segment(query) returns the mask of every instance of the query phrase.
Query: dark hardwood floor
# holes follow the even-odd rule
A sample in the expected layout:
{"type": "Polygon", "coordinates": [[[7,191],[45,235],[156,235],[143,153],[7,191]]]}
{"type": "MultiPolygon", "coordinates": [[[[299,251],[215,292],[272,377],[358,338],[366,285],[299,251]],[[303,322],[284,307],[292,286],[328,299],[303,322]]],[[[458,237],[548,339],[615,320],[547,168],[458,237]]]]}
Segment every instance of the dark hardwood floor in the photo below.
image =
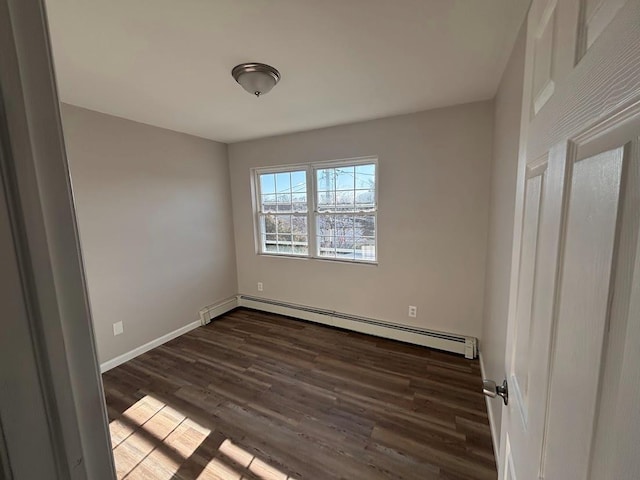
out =
{"type": "Polygon", "coordinates": [[[497,478],[478,362],[446,353],[249,310],[237,310],[103,374],[115,461],[119,478],[136,479],[382,479],[449,480],[492,479],[497,478]]]}

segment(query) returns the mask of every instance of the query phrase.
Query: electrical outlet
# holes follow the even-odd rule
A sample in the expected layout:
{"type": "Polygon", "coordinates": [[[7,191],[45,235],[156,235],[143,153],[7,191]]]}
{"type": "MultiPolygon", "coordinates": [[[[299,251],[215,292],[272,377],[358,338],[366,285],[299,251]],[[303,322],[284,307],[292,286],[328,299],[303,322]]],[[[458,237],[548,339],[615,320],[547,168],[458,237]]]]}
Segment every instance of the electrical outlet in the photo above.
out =
{"type": "Polygon", "coordinates": [[[258,282],[257,285],[257,290],[260,292],[264,291],[263,290],[263,284],[262,282],[258,282]]]}
{"type": "Polygon", "coordinates": [[[415,306],[409,306],[408,309],[408,316],[414,318],[418,317],[417,316],[417,307],[415,306]]]}
{"type": "Polygon", "coordinates": [[[113,331],[114,337],[123,333],[123,323],[124,322],[120,321],[113,324],[113,331]]]}

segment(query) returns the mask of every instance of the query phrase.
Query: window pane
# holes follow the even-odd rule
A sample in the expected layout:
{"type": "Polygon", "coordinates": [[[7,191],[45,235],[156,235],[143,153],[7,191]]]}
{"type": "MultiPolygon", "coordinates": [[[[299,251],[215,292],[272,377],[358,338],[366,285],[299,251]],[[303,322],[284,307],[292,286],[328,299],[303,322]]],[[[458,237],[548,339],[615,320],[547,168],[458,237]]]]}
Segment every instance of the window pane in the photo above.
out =
{"type": "Polygon", "coordinates": [[[291,202],[292,198],[290,193],[280,193],[277,195],[278,211],[281,212],[287,212],[291,211],[292,207],[291,202]]]}
{"type": "Polygon", "coordinates": [[[359,207],[374,206],[374,202],[375,198],[374,191],[373,189],[369,190],[355,190],[355,202],[359,207]]]}
{"type": "Polygon", "coordinates": [[[376,217],[373,215],[358,215],[354,216],[354,229],[355,237],[354,241],[355,257],[356,260],[371,261],[375,261],[377,257],[375,248],[376,242],[375,238],[376,234],[376,217]]]}
{"type": "Polygon", "coordinates": [[[343,236],[337,235],[334,240],[336,248],[338,249],[347,250],[345,249],[352,250],[354,247],[354,238],[351,236],[343,236]]]}
{"type": "Polygon", "coordinates": [[[338,259],[349,260],[353,260],[355,259],[353,246],[342,246],[337,244],[336,247],[336,257],[334,257],[338,259]]]}
{"type": "Polygon", "coordinates": [[[355,167],[355,179],[356,189],[375,189],[375,164],[368,164],[366,165],[360,165],[355,167]]]}
{"type": "Polygon", "coordinates": [[[272,193],[272,194],[276,192],[275,187],[275,174],[260,174],[260,186],[261,194],[268,194],[272,193]]]}
{"type": "Polygon", "coordinates": [[[294,244],[293,253],[299,255],[308,255],[308,237],[304,236],[305,237],[295,237],[294,235],[294,244]]]}
{"type": "Polygon", "coordinates": [[[281,193],[290,193],[291,189],[291,172],[283,172],[275,174],[276,180],[275,178],[276,188],[276,193],[280,194],[281,193]]]}
{"type": "Polygon", "coordinates": [[[293,193],[292,196],[292,206],[294,212],[307,212],[307,193],[293,193]]]}
{"type": "Polygon", "coordinates": [[[354,190],[348,191],[336,191],[336,205],[342,210],[348,209],[352,210],[354,206],[354,190]]]}
{"type": "Polygon", "coordinates": [[[354,220],[355,236],[358,237],[362,236],[369,237],[375,237],[375,233],[376,229],[375,224],[375,215],[355,215],[354,220]]]}
{"type": "Polygon", "coordinates": [[[279,234],[282,233],[291,233],[291,216],[287,215],[278,215],[277,218],[277,231],[279,234]]]}
{"type": "Polygon", "coordinates": [[[291,195],[286,194],[284,195],[278,195],[278,208],[277,213],[293,213],[293,205],[291,202],[291,195]]]}
{"type": "Polygon", "coordinates": [[[267,195],[262,195],[261,204],[261,212],[273,212],[277,211],[276,197],[275,194],[269,194],[267,195]]]}
{"type": "Polygon", "coordinates": [[[294,193],[306,193],[307,189],[306,188],[306,183],[307,179],[306,175],[306,171],[296,171],[291,173],[291,191],[294,193]]]}
{"type": "Polygon", "coordinates": [[[359,260],[374,261],[376,260],[375,239],[366,237],[361,237],[356,239],[355,246],[355,259],[359,260]]]}
{"type": "Polygon", "coordinates": [[[354,236],[354,218],[350,215],[336,215],[333,220],[334,228],[334,235],[337,237],[347,238],[351,241],[354,236]]]}
{"type": "Polygon", "coordinates": [[[308,232],[307,229],[307,216],[292,216],[292,233],[295,235],[302,235],[306,236],[308,232]]]}
{"type": "Polygon", "coordinates": [[[320,210],[333,209],[335,205],[335,192],[318,192],[318,209],[320,210]]]}
{"type": "Polygon", "coordinates": [[[355,183],[355,167],[341,167],[335,169],[336,183],[336,190],[353,190],[355,183]]]}
{"type": "Polygon", "coordinates": [[[290,236],[285,239],[281,241],[279,238],[277,247],[278,249],[278,253],[289,254],[293,254],[293,248],[291,238],[290,236]]]}
{"type": "Polygon", "coordinates": [[[261,237],[262,243],[262,252],[276,252],[277,250],[277,246],[276,235],[272,235],[270,234],[264,235],[264,233],[261,237]]]}
{"type": "Polygon", "coordinates": [[[318,237],[318,252],[319,256],[324,257],[335,257],[335,247],[334,242],[332,237],[318,237]]]}
{"type": "Polygon", "coordinates": [[[262,234],[261,237],[262,248],[261,251],[264,252],[277,252],[277,246],[276,235],[272,234],[262,234]]]}
{"type": "Polygon", "coordinates": [[[335,174],[334,169],[316,169],[317,185],[317,192],[330,191],[335,191],[335,174]]]}
{"type": "Polygon", "coordinates": [[[320,237],[328,237],[333,236],[334,228],[334,217],[331,215],[319,215],[317,218],[317,235],[320,237]]]}
{"type": "Polygon", "coordinates": [[[262,225],[262,232],[260,233],[265,233],[269,234],[271,233],[275,234],[276,232],[276,217],[273,215],[265,215],[263,216],[262,225]]]}

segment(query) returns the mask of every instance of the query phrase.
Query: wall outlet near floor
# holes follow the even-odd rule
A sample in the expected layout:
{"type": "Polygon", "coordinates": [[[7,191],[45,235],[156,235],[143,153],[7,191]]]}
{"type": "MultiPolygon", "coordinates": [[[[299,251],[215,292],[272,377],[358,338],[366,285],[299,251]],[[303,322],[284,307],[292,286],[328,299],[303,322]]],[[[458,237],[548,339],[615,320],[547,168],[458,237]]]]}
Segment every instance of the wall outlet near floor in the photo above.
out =
{"type": "Polygon", "coordinates": [[[264,291],[263,290],[263,284],[262,282],[258,282],[257,285],[257,290],[260,292],[264,291]]]}
{"type": "Polygon", "coordinates": [[[120,321],[113,324],[113,331],[114,337],[123,333],[123,323],[124,322],[120,321]]]}
{"type": "Polygon", "coordinates": [[[418,317],[417,316],[417,307],[415,306],[409,306],[408,309],[408,316],[414,318],[418,317]]]}

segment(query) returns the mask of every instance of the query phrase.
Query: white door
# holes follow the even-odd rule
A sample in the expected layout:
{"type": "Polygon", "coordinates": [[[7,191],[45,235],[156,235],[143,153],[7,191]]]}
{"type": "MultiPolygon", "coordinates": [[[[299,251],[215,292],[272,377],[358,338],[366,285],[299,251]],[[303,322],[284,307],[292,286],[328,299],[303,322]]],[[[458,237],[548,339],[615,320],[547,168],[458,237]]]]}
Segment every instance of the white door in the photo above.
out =
{"type": "Polygon", "coordinates": [[[513,258],[505,366],[508,385],[509,403],[503,410],[499,470],[501,479],[516,480],[640,480],[640,147],[640,0],[534,0],[528,15],[524,91],[513,258]]]}

